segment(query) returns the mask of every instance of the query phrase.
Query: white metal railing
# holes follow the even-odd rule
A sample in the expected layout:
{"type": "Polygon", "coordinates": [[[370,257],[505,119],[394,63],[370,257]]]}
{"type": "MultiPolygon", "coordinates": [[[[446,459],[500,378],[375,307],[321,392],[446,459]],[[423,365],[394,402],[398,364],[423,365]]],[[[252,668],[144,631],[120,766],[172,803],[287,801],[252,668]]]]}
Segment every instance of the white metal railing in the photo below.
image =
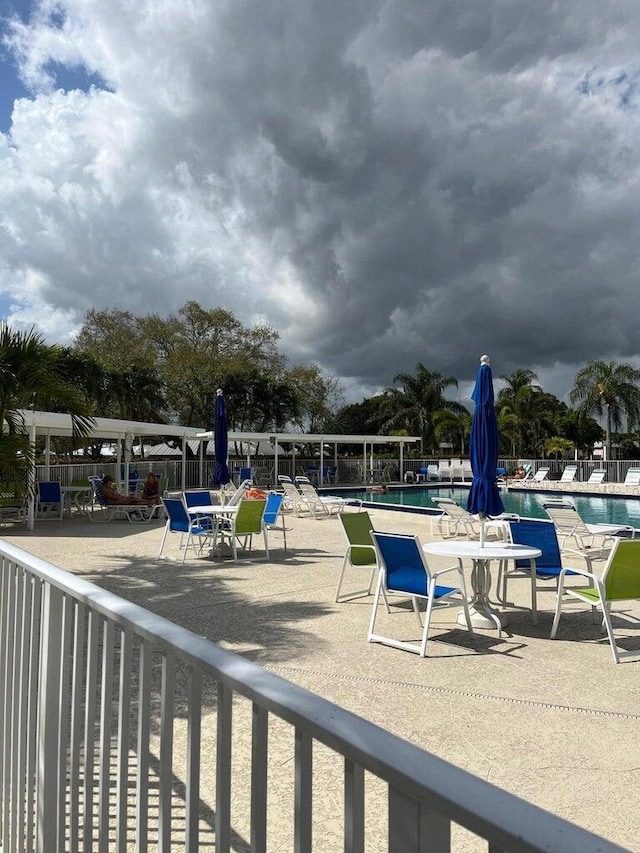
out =
{"type": "Polygon", "coordinates": [[[565,853],[621,853],[622,849],[468,774],[380,728],[162,618],[5,543],[0,543],[0,839],[2,853],[77,851],[198,851],[204,844],[219,853],[240,849],[260,853],[276,847],[302,853],[328,849],[324,842],[314,848],[315,812],[329,808],[324,822],[335,819],[336,802],[342,801],[342,831],[335,846],[347,853],[426,853],[450,852],[452,822],[486,840],[488,853],[530,853],[555,850],[565,853]],[[289,838],[282,837],[282,821],[273,827],[267,803],[290,797],[289,838]]]}

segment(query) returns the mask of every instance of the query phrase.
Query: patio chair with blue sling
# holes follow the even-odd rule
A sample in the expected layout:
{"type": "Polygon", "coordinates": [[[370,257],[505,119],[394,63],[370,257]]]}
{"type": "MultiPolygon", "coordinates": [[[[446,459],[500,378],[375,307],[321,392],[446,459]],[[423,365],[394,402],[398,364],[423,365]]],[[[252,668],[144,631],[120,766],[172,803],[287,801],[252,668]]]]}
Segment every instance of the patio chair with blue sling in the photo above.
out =
{"type": "Polygon", "coordinates": [[[185,562],[187,550],[191,546],[196,556],[200,556],[206,544],[212,544],[213,536],[211,527],[206,528],[199,524],[197,518],[190,517],[181,498],[163,498],[162,502],[167,518],[158,555],[158,559],[162,558],[164,546],[169,533],[177,533],[180,537],[179,547],[182,551],[182,563],[185,562]]]}
{"type": "Polygon", "coordinates": [[[284,550],[285,556],[287,552],[286,530],[285,519],[282,513],[282,507],[284,500],[284,494],[274,492],[270,492],[267,497],[263,517],[263,526],[268,538],[268,533],[273,532],[282,533],[284,550]]]}
{"type": "MultiPolygon", "coordinates": [[[[548,581],[552,581],[554,585],[551,590],[556,592],[560,575],[564,570],[565,576],[575,575],[578,571],[571,568],[567,568],[563,565],[561,551],[555,526],[552,521],[524,519],[508,522],[509,537],[512,543],[532,546],[537,548],[543,553],[535,560],[523,559],[514,561],[514,568],[509,571],[504,563],[500,563],[497,580],[498,598],[503,605],[507,605],[508,579],[512,577],[529,577],[531,586],[531,604],[533,625],[537,624],[537,592],[542,591],[549,591],[548,581]],[[547,583],[538,586],[539,580],[547,583]]],[[[565,556],[571,555],[584,560],[590,567],[593,560],[606,559],[608,551],[593,550],[588,553],[577,550],[564,550],[565,556]]]]}
{"type": "Polygon", "coordinates": [[[371,534],[378,554],[380,568],[369,627],[368,640],[415,653],[425,658],[433,607],[441,605],[463,606],[469,633],[473,634],[468,605],[463,571],[459,562],[454,566],[433,572],[429,569],[418,537],[413,535],[385,533],[372,530],[371,534]],[[393,638],[375,632],[380,598],[384,593],[409,597],[419,624],[422,629],[420,642],[414,642],[393,638]],[[441,585],[440,579],[447,573],[453,573],[458,581],[456,586],[441,585]],[[417,600],[427,601],[423,625],[417,600]]]}
{"type": "Polygon", "coordinates": [[[63,497],[60,483],[56,481],[38,482],[37,487],[37,496],[36,511],[38,519],[51,519],[62,520],[63,516],[63,497]]]}
{"type": "MultiPolygon", "coordinates": [[[[194,508],[198,506],[208,506],[212,505],[212,498],[209,489],[196,489],[192,490],[186,490],[183,495],[186,508],[194,508]]],[[[213,520],[211,516],[202,515],[196,516],[197,524],[203,528],[213,529],[213,520]]]]}
{"type": "MultiPolygon", "coordinates": [[[[574,573],[588,580],[590,585],[565,587],[564,583],[566,571],[562,572],[559,579],[555,615],[551,633],[552,640],[556,636],[560,618],[564,595],[569,595],[590,606],[595,623],[600,621],[597,614],[598,608],[602,611],[602,621],[606,629],[615,664],[619,663],[621,658],[631,656],[640,657],[640,643],[636,642],[636,648],[629,650],[620,650],[614,635],[611,619],[611,605],[615,602],[640,600],[640,540],[620,540],[615,542],[601,576],[596,576],[593,572],[579,570],[574,573]]],[[[637,620],[632,624],[637,628],[637,620]]]]}

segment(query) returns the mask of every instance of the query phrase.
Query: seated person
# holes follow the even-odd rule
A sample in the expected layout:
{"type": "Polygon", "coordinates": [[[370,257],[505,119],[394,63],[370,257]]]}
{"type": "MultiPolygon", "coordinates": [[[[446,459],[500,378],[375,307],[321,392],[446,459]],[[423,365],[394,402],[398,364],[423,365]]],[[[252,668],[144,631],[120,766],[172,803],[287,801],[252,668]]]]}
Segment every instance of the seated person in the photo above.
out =
{"type": "Polygon", "coordinates": [[[141,497],[148,503],[160,504],[161,500],[161,491],[160,482],[156,475],[151,471],[147,476],[141,492],[141,497]]]}
{"type": "Polygon", "coordinates": [[[521,466],[516,467],[516,468],[511,476],[512,479],[524,479],[526,475],[525,469],[521,466]]]}
{"type": "Polygon", "coordinates": [[[114,479],[109,475],[105,475],[100,486],[100,492],[104,500],[106,505],[148,505],[154,502],[144,498],[130,495],[122,495],[113,487],[114,479]]]}

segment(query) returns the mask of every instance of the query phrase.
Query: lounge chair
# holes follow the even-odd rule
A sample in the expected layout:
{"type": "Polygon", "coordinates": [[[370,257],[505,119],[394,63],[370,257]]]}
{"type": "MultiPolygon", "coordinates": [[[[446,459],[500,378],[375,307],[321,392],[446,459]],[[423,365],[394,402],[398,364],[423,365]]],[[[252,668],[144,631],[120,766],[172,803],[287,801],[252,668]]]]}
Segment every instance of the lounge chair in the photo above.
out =
{"type": "Polygon", "coordinates": [[[341,513],[350,502],[349,500],[338,496],[328,496],[320,495],[316,489],[306,477],[295,477],[295,485],[299,490],[303,498],[307,503],[311,514],[316,518],[337,514],[341,513]]]}
{"type": "Polygon", "coordinates": [[[163,504],[106,504],[101,490],[102,482],[101,477],[89,477],[89,481],[93,493],[91,502],[85,513],[91,522],[109,522],[115,520],[126,520],[132,523],[148,523],[152,520],[160,520],[165,512],[163,504]]]}
{"type": "Polygon", "coordinates": [[[240,485],[236,489],[231,483],[231,488],[227,490],[223,488],[220,492],[220,501],[226,506],[231,506],[239,504],[240,500],[245,497],[246,491],[252,487],[252,481],[250,478],[246,478],[241,481],[240,485]]]}
{"type": "Polygon", "coordinates": [[[626,473],[625,479],[623,483],[609,484],[609,490],[619,493],[626,494],[640,494],[640,468],[629,468],[626,473]]]}
{"type": "Polygon", "coordinates": [[[566,466],[562,472],[561,477],[557,480],[548,482],[549,487],[556,488],[563,488],[563,486],[574,481],[577,473],[577,465],[572,464],[566,466]]]}
{"type": "Polygon", "coordinates": [[[307,502],[290,477],[286,475],[278,475],[279,484],[284,493],[284,501],[283,508],[294,512],[299,517],[312,513],[307,502]]]}
{"type": "Polygon", "coordinates": [[[583,520],[575,506],[570,501],[549,501],[543,503],[543,507],[554,524],[560,541],[560,546],[564,549],[566,540],[573,540],[575,547],[581,550],[611,548],[618,537],[635,538],[636,529],[627,525],[589,524],[583,520]]]}
{"type": "Polygon", "coordinates": [[[524,486],[536,486],[545,480],[545,486],[548,481],[549,467],[540,467],[531,478],[525,477],[525,479],[518,481],[512,481],[511,485],[519,483],[524,486]]]}
{"type": "Polygon", "coordinates": [[[584,488],[588,489],[602,487],[602,490],[606,491],[607,487],[604,481],[605,481],[608,472],[604,469],[594,469],[591,473],[588,479],[583,483],[578,484],[580,488],[584,488]]]}
{"type": "Polygon", "coordinates": [[[438,464],[438,472],[440,480],[445,481],[452,481],[453,470],[449,461],[450,460],[440,460],[438,464]]]}
{"type": "Polygon", "coordinates": [[[450,498],[442,497],[432,497],[431,499],[442,511],[440,516],[432,517],[432,533],[437,533],[444,538],[455,536],[461,531],[471,538],[477,538],[479,534],[478,519],[450,498]]]}

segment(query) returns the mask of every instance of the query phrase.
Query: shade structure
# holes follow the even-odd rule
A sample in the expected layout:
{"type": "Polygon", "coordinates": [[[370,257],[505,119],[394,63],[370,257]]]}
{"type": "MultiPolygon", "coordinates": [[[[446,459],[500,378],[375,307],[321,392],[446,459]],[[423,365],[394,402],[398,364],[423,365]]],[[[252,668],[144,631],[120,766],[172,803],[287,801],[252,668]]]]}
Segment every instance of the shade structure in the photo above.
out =
{"type": "Polygon", "coordinates": [[[468,511],[481,517],[481,541],[484,542],[484,519],[488,516],[497,516],[505,510],[496,481],[496,472],[499,449],[499,438],[494,403],[494,394],[491,369],[488,356],[481,356],[481,363],[472,397],[475,403],[475,409],[472,422],[470,442],[470,456],[473,473],[473,480],[468,499],[467,506],[468,511]]]}
{"type": "Polygon", "coordinates": [[[214,429],[215,463],[213,477],[213,485],[218,486],[224,485],[230,482],[230,478],[228,466],[228,428],[225,402],[222,390],[218,388],[216,398],[214,429]]]}

